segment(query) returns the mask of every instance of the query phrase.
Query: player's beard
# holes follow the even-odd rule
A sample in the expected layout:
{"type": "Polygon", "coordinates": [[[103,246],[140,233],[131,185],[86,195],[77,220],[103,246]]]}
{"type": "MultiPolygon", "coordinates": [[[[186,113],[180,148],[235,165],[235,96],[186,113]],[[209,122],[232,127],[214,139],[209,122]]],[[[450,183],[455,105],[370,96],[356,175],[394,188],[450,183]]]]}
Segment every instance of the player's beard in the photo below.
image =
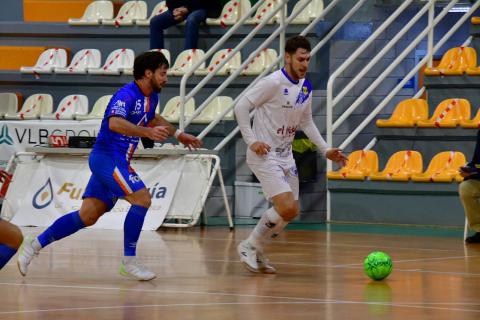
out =
{"type": "Polygon", "coordinates": [[[162,86],[158,83],[152,79],[151,84],[152,90],[156,93],[160,93],[162,88],[162,86]]]}

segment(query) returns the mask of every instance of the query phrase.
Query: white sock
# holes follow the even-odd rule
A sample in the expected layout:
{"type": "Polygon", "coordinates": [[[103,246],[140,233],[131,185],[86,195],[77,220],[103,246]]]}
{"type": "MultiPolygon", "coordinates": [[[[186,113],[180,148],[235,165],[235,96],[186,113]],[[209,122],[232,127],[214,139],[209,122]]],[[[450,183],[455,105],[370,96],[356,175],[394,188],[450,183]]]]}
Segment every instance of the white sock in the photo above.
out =
{"type": "Polygon", "coordinates": [[[39,252],[42,248],[41,244],[40,243],[36,237],[32,242],[32,246],[36,252],[39,252]]]}
{"type": "Polygon", "coordinates": [[[251,233],[247,240],[250,244],[262,252],[265,242],[271,239],[279,225],[283,225],[282,231],[286,224],[286,223],[280,215],[275,211],[274,207],[270,207],[262,216],[260,220],[254,229],[251,233]]]}

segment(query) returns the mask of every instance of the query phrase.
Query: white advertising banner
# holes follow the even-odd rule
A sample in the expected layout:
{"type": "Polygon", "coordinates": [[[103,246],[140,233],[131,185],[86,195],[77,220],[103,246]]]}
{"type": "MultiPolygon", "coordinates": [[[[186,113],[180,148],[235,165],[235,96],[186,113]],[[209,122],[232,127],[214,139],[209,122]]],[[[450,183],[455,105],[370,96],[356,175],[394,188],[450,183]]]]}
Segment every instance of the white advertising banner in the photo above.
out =
{"type": "MultiPolygon", "coordinates": [[[[87,157],[54,157],[50,156],[38,161],[20,162],[16,169],[13,181],[10,185],[2,207],[2,216],[13,216],[12,223],[21,226],[48,226],[61,216],[75,210],[79,210],[82,200],[82,196],[91,174],[87,162],[87,157]]],[[[156,230],[162,224],[172,202],[185,162],[184,157],[167,157],[160,159],[147,159],[141,158],[132,160],[132,166],[142,178],[152,197],[152,204],[148,212],[142,230],[156,230]]],[[[92,228],[121,230],[127,213],[130,207],[130,203],[119,199],[112,211],[103,215],[92,228]]]]}
{"type": "Polygon", "coordinates": [[[48,142],[48,136],[52,135],[83,136],[96,136],[100,128],[101,119],[78,121],[70,120],[34,120],[12,121],[0,121],[0,167],[5,167],[10,157],[17,152],[24,151],[27,147],[31,147],[41,145],[46,145],[48,142]]]}

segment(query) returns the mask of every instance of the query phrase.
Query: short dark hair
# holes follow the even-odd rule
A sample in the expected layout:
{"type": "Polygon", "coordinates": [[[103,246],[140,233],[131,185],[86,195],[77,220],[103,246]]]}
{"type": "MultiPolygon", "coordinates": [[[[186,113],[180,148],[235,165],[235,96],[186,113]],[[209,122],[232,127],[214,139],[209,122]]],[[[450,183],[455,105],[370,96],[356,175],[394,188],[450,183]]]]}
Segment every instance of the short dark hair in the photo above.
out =
{"type": "Polygon", "coordinates": [[[141,79],[145,75],[145,71],[148,70],[155,72],[155,70],[164,66],[168,69],[169,65],[168,61],[166,58],[161,52],[157,51],[148,51],[143,53],[142,53],[135,58],[134,63],[134,72],[133,70],[134,79],[137,80],[141,79]]]}
{"type": "Polygon", "coordinates": [[[285,45],[285,52],[290,54],[294,54],[297,50],[299,48],[305,49],[306,50],[310,52],[311,50],[311,45],[309,41],[306,37],[298,35],[299,36],[295,36],[288,39],[285,45]]]}

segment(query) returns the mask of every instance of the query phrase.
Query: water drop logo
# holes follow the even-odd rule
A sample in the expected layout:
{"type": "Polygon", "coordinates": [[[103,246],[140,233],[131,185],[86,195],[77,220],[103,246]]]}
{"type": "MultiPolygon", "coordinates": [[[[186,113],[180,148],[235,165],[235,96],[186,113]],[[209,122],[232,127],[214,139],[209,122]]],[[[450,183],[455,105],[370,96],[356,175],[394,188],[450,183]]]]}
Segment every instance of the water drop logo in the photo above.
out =
{"type": "Polygon", "coordinates": [[[33,197],[32,202],[32,206],[37,209],[42,209],[48,206],[53,200],[53,190],[50,178],[48,178],[47,182],[37,191],[33,197]]]}

